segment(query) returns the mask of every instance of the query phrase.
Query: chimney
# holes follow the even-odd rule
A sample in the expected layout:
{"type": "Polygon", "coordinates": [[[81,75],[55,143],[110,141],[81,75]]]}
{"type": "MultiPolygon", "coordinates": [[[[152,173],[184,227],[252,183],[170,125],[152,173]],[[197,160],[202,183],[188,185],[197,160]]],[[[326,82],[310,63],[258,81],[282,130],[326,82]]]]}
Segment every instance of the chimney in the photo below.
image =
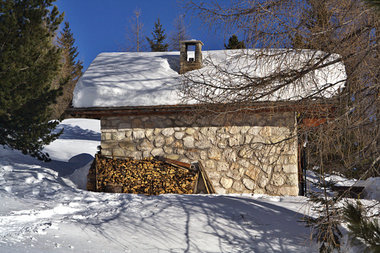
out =
{"type": "Polygon", "coordinates": [[[183,74],[189,71],[198,69],[202,68],[202,51],[201,51],[203,43],[201,41],[197,40],[187,40],[183,41],[180,41],[180,74],[183,74]],[[189,47],[189,46],[194,47],[195,47],[194,52],[188,51],[189,47]]]}

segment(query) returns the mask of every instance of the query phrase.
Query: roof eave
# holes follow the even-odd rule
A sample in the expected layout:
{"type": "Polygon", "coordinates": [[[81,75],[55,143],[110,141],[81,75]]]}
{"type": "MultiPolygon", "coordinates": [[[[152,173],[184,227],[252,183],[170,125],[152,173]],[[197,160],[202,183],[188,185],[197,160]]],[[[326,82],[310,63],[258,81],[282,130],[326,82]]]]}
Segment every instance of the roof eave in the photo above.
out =
{"type": "Polygon", "coordinates": [[[103,117],[140,115],[159,115],[185,113],[209,113],[228,112],[230,111],[236,113],[237,111],[242,112],[258,113],[269,112],[300,112],[320,114],[328,115],[334,111],[336,107],[335,101],[304,100],[306,101],[287,101],[265,102],[260,102],[232,104],[187,104],[167,105],[145,106],[132,106],[110,107],[81,107],[77,108],[71,107],[66,110],[66,113],[74,117],[79,117],[99,119],[103,117]]]}

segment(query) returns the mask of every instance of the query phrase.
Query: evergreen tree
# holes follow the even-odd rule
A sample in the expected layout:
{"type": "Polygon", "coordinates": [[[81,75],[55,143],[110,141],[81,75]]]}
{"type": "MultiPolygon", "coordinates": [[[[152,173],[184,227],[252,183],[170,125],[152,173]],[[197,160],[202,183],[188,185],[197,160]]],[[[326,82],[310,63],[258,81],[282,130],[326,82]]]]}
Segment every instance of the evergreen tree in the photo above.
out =
{"type": "MultiPolygon", "coordinates": [[[[308,227],[312,227],[312,239],[316,240],[319,244],[319,252],[324,253],[330,252],[334,252],[340,249],[340,238],[343,237],[339,227],[340,221],[339,209],[336,204],[338,200],[338,196],[331,197],[327,197],[327,192],[330,187],[334,185],[334,183],[326,182],[324,173],[321,173],[320,177],[321,181],[320,183],[315,183],[314,185],[322,189],[324,193],[312,192],[309,193],[309,201],[313,204],[312,209],[319,216],[315,218],[313,217],[309,217],[303,218],[308,227]]],[[[323,172],[322,168],[320,172],[323,172]]]]}
{"type": "Polygon", "coordinates": [[[347,203],[343,210],[344,218],[348,224],[348,228],[350,231],[351,240],[354,245],[357,244],[359,245],[364,244],[365,248],[366,248],[364,252],[380,252],[380,227],[379,222],[376,218],[372,219],[368,218],[368,214],[365,209],[361,202],[358,200],[356,204],[351,203],[347,203]]]}
{"type": "Polygon", "coordinates": [[[163,42],[166,38],[165,31],[162,27],[162,23],[161,25],[160,20],[159,17],[155,23],[155,26],[153,31],[152,34],[153,38],[151,39],[147,37],[146,39],[147,39],[150,45],[152,53],[153,52],[160,52],[167,51],[168,49],[168,44],[163,42]]]}
{"type": "Polygon", "coordinates": [[[65,22],[65,25],[58,38],[58,44],[61,49],[62,55],[61,62],[62,60],[62,67],[59,76],[53,84],[53,89],[62,88],[62,95],[57,98],[57,103],[52,105],[53,112],[52,117],[56,119],[61,117],[64,112],[70,104],[72,100],[73,92],[75,85],[82,73],[83,66],[81,61],[77,60],[76,59],[78,55],[77,47],[74,46],[75,40],[72,33],[68,22],[65,22]]]}
{"type": "Polygon", "coordinates": [[[49,122],[50,111],[49,106],[56,100],[59,90],[51,89],[51,83],[60,70],[60,50],[52,43],[56,31],[63,18],[63,14],[59,13],[56,6],[52,7],[53,0],[3,0],[0,4],[0,39],[1,43],[0,54],[0,144],[9,147],[20,150],[25,154],[29,154],[40,159],[49,160],[48,154],[42,152],[42,147],[58,137],[60,133],[52,134],[51,132],[59,122],[49,122]]]}
{"type": "Polygon", "coordinates": [[[227,46],[225,43],[224,46],[226,49],[242,49],[246,48],[245,45],[244,41],[239,41],[237,36],[235,34],[230,37],[227,46]]]}

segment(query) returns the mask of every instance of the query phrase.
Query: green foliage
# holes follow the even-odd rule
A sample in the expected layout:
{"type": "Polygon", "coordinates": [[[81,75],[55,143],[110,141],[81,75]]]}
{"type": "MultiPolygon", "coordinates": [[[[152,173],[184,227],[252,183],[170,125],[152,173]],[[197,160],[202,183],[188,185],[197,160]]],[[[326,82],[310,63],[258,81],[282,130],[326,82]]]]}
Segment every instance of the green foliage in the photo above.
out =
{"type": "Polygon", "coordinates": [[[65,21],[65,25],[59,36],[57,40],[59,48],[61,49],[62,55],[61,57],[62,67],[59,75],[53,83],[53,88],[57,89],[58,88],[62,89],[62,94],[57,98],[57,102],[51,106],[53,111],[52,116],[53,119],[57,119],[61,117],[64,112],[69,106],[72,100],[73,92],[76,83],[82,74],[83,65],[82,61],[76,59],[78,55],[77,47],[74,46],[75,40],[70,28],[69,23],[65,21]]]}
{"type": "Polygon", "coordinates": [[[366,247],[366,252],[380,252],[380,228],[378,220],[375,219],[371,220],[366,217],[364,208],[360,201],[356,201],[356,205],[351,203],[347,203],[343,211],[345,220],[348,224],[348,228],[350,231],[351,239],[354,244],[360,244],[364,243],[366,247]]]}
{"type": "Polygon", "coordinates": [[[322,253],[333,252],[340,249],[340,238],[343,236],[339,228],[340,220],[339,210],[336,206],[337,200],[338,202],[338,197],[332,196],[328,193],[328,189],[335,185],[335,183],[326,181],[325,178],[324,170],[320,168],[319,174],[320,174],[319,182],[313,182],[314,186],[322,190],[321,192],[309,192],[309,200],[313,205],[312,209],[315,213],[317,218],[309,217],[304,218],[304,222],[306,222],[306,226],[312,228],[312,238],[317,241],[320,245],[319,250],[322,253]]]}
{"type": "Polygon", "coordinates": [[[82,73],[83,66],[82,65],[82,61],[76,59],[79,53],[76,46],[74,46],[75,40],[72,33],[68,22],[65,22],[65,26],[62,31],[58,39],[58,43],[64,54],[64,64],[68,65],[70,71],[66,74],[70,77],[70,81],[77,81],[81,75],[82,73]]]}
{"type": "Polygon", "coordinates": [[[239,41],[237,36],[235,34],[233,35],[229,38],[227,46],[225,43],[224,46],[227,49],[242,49],[246,48],[245,45],[244,41],[239,41]]]}
{"type": "Polygon", "coordinates": [[[340,223],[338,214],[338,210],[335,206],[337,199],[333,197],[329,198],[312,193],[310,197],[310,201],[314,203],[313,210],[318,213],[318,217],[316,218],[309,217],[305,219],[307,226],[313,228],[312,237],[318,242],[320,246],[319,251],[322,253],[332,252],[340,249],[340,238],[343,236],[338,226],[340,223]]]}
{"type": "Polygon", "coordinates": [[[152,33],[153,38],[151,39],[147,37],[146,38],[148,41],[150,45],[152,53],[153,52],[160,52],[167,51],[168,49],[168,44],[164,42],[166,38],[165,31],[162,27],[162,23],[161,25],[160,20],[159,17],[155,23],[155,25],[154,29],[152,33]]]}
{"type": "Polygon", "coordinates": [[[60,69],[60,50],[52,42],[56,31],[63,18],[63,14],[59,14],[57,7],[52,7],[53,0],[3,0],[0,4],[0,39],[1,43],[0,56],[0,145],[5,145],[44,160],[49,160],[48,154],[42,152],[42,147],[57,138],[59,134],[50,134],[59,122],[48,121],[50,114],[49,105],[53,104],[60,90],[51,90],[51,84],[60,69]]]}

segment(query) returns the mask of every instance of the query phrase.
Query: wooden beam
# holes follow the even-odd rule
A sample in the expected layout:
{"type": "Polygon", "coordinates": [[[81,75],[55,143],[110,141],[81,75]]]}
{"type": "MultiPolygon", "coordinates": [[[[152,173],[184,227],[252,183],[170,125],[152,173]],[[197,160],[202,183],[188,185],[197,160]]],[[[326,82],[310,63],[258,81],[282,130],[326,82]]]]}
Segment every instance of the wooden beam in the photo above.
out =
{"type": "Polygon", "coordinates": [[[334,103],[323,103],[316,101],[308,101],[303,103],[297,102],[263,102],[239,104],[206,104],[184,105],[173,105],[151,106],[134,106],[112,107],[100,107],[70,108],[65,112],[74,117],[82,117],[99,119],[103,117],[115,116],[148,115],[164,115],[181,113],[182,114],[193,114],[228,113],[266,113],[271,112],[275,113],[288,112],[301,112],[313,115],[320,115],[325,117],[331,115],[335,109],[334,103]]]}

